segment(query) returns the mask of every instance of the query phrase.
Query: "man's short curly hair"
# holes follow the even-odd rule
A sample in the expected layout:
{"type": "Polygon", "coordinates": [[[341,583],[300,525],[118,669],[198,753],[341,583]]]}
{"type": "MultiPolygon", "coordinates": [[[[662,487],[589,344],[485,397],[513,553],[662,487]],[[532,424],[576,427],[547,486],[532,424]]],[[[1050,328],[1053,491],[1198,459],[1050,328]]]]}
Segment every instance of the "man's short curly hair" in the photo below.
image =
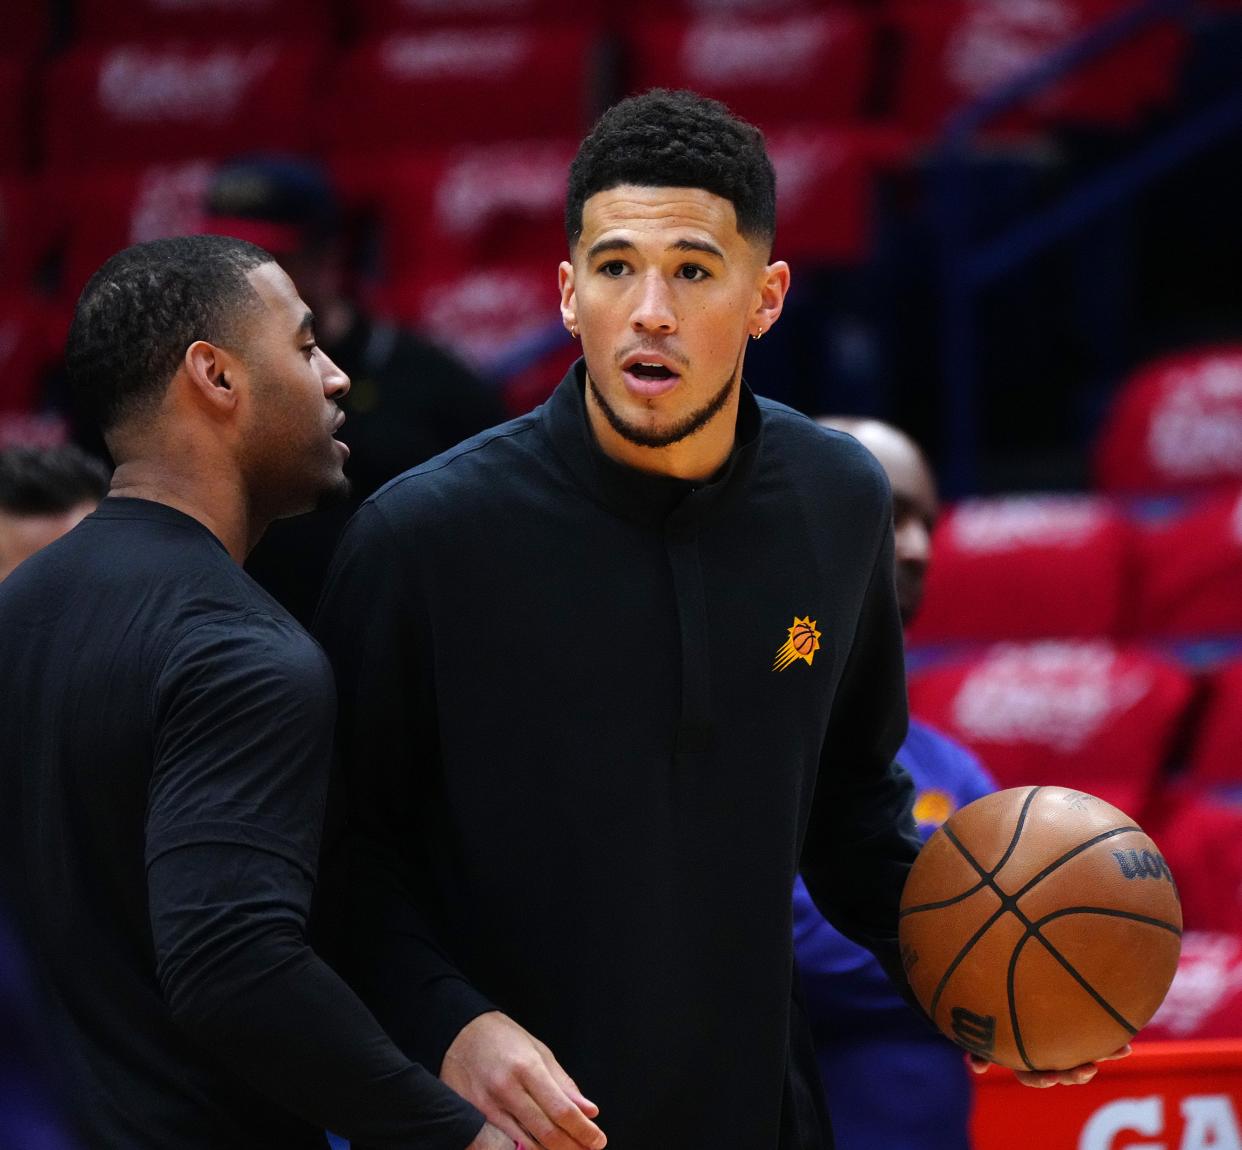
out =
{"type": "Polygon", "coordinates": [[[254,244],[227,236],[190,236],[156,240],[130,247],[114,255],[94,274],[80,295],[66,345],[66,366],[78,401],[106,433],[125,420],[154,411],[190,345],[201,339],[227,347],[244,316],[261,305],[247,274],[274,259],[269,253],[254,244]]]}
{"type": "Polygon", "coordinates": [[[593,194],[623,185],[700,188],[728,200],[734,205],[739,233],[770,245],[775,235],[776,215],[775,174],[760,130],[733,115],[722,103],[685,90],[654,89],[624,100],[607,110],[581,145],[570,168],[566,208],[566,231],[571,251],[582,234],[584,202],[593,194]]]}

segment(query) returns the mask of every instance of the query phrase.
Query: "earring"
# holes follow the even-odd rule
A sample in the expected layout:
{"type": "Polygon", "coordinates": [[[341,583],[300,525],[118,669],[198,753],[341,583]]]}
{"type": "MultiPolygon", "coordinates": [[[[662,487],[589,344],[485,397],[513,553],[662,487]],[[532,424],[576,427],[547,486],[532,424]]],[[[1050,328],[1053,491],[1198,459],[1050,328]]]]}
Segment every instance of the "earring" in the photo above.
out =
{"type": "Polygon", "coordinates": [[[756,333],[752,333],[751,338],[757,342],[763,335],[765,331],[764,327],[760,327],[756,333]]]}
{"type": "Polygon", "coordinates": [[[579,336],[579,332],[576,324],[570,326],[569,333],[574,340],[578,340],[579,336]]]}

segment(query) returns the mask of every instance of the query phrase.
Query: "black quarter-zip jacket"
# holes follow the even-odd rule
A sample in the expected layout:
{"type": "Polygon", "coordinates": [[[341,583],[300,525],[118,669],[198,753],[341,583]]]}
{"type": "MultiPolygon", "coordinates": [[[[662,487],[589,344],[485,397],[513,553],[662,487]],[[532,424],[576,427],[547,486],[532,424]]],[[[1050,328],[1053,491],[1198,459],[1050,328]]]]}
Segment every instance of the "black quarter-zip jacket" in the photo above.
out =
{"type": "Polygon", "coordinates": [[[581,361],[542,408],[471,440],[393,481],[365,504],[345,533],[321,603],[316,628],[335,666],[342,707],[339,735],[349,800],[348,883],[355,980],[405,1051],[434,1070],[460,1027],[481,1012],[498,1007],[542,1039],[594,1102],[613,1150],[792,1150],[831,1144],[799,1099],[815,1068],[805,1064],[793,991],[790,894],[798,868],[826,918],[874,951],[899,980],[895,925],[901,885],[917,850],[908,777],[893,761],[906,729],[902,636],[894,592],[890,495],[879,464],[855,441],[743,389],[735,450],[719,476],[702,486],[621,467],[598,450],[586,418],[581,361]]]}

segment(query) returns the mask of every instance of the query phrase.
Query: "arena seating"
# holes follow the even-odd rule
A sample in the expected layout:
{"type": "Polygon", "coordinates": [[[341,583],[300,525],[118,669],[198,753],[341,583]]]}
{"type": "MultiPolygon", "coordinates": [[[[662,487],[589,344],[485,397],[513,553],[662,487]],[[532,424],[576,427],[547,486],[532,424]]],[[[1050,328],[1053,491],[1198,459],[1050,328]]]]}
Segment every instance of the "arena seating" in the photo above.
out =
{"type": "Polygon", "coordinates": [[[46,148],[49,165],[59,173],[79,174],[83,166],[132,165],[226,155],[253,150],[308,150],[318,143],[319,117],[316,96],[322,87],[321,48],[313,45],[280,41],[234,43],[213,39],[205,45],[155,45],[135,42],[105,47],[75,47],[56,59],[50,68],[46,88],[46,148]]]}
{"type": "Polygon", "coordinates": [[[41,263],[49,254],[57,231],[57,213],[48,203],[39,181],[32,177],[17,175],[0,175],[0,283],[8,285],[15,291],[32,282],[41,263]]]}
{"type": "Polygon", "coordinates": [[[1118,390],[1110,413],[1098,437],[1095,454],[1096,483],[1103,490],[1116,493],[1159,493],[1242,483],[1242,346],[1219,346],[1192,350],[1165,357],[1143,366],[1118,390]]]}
{"type": "Polygon", "coordinates": [[[24,60],[16,56],[0,55],[0,173],[25,171],[30,167],[32,152],[31,130],[33,103],[30,96],[33,80],[32,70],[24,60]]]}
{"type": "Polygon", "coordinates": [[[1131,528],[1117,507],[1106,499],[1090,496],[1016,496],[966,501],[949,511],[938,524],[933,539],[934,561],[930,568],[923,607],[911,630],[911,640],[922,643],[1044,638],[1089,638],[1120,633],[1128,599],[1128,569],[1131,528]]]}
{"type": "Polygon", "coordinates": [[[790,123],[827,125],[852,122],[860,116],[872,65],[873,22],[860,12],[837,8],[802,14],[750,19],[706,15],[638,21],[626,34],[631,89],[637,91],[657,86],[693,89],[724,101],[739,114],[767,129],[790,123]]]}
{"type": "Polygon", "coordinates": [[[1000,785],[1052,784],[1082,789],[1102,797],[1141,821],[1193,695],[1193,678],[1178,665],[1137,648],[1121,647],[1101,640],[1090,642],[1044,642],[998,645],[970,658],[945,664],[912,677],[909,689],[911,711],[961,740],[981,757],[1000,785]]]}
{"type": "Polygon", "coordinates": [[[1196,735],[1188,756],[1187,777],[1200,787],[1219,788],[1242,799],[1242,658],[1218,666],[1205,675],[1204,705],[1197,726],[1196,735]]]}
{"type": "Polygon", "coordinates": [[[74,31],[78,42],[113,43],[131,41],[157,42],[170,39],[215,41],[225,28],[228,38],[239,41],[268,39],[324,41],[334,33],[333,0],[202,0],[191,4],[152,0],[74,0],[74,31]]]}
{"type": "MultiPolygon", "coordinates": [[[[884,11],[901,45],[901,62],[894,98],[894,111],[901,123],[926,136],[940,129],[952,113],[990,89],[1031,69],[1043,57],[1124,10],[1127,0],[1047,0],[1038,4],[996,3],[991,0],[895,0],[884,11]]],[[[1064,122],[1115,127],[1128,126],[1144,113],[1171,97],[1185,43],[1183,37],[1166,25],[1146,33],[1050,90],[1030,106],[996,121],[989,134],[1004,135],[1064,122]]]]}
{"type": "Polygon", "coordinates": [[[38,404],[38,389],[42,376],[56,361],[64,341],[65,328],[54,310],[47,305],[17,294],[2,294],[0,298],[0,412],[10,414],[32,412],[38,404]]]}
{"type": "Polygon", "coordinates": [[[1178,970],[1169,994],[1155,1016],[1142,1033],[1143,1041],[1228,1038],[1242,1035],[1242,934],[1192,929],[1184,933],[1178,970]]]}
{"type": "Polygon", "coordinates": [[[1242,635],[1242,487],[1205,500],[1171,521],[1142,529],[1135,536],[1138,575],[1137,592],[1130,622],[1135,635],[1186,639],[1217,635],[1242,635]]]}
{"type": "Polygon", "coordinates": [[[540,138],[578,137],[590,118],[595,35],[591,28],[575,24],[561,28],[523,27],[449,28],[369,39],[351,48],[339,62],[325,124],[332,150],[342,153],[540,138]]]}
{"type": "Polygon", "coordinates": [[[394,33],[445,27],[516,25],[594,24],[603,16],[602,0],[356,0],[349,7],[353,30],[363,37],[384,36],[394,33]]]}

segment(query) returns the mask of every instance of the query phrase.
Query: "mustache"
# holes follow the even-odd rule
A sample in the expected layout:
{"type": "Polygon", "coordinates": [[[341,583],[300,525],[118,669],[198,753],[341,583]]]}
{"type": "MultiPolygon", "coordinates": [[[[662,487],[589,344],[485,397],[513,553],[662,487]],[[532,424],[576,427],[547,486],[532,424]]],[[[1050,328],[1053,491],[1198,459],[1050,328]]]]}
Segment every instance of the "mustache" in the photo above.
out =
{"type": "Polygon", "coordinates": [[[620,349],[615,356],[616,362],[620,365],[626,358],[636,355],[650,354],[673,362],[684,367],[689,365],[689,358],[675,346],[645,341],[631,346],[620,349]]]}

